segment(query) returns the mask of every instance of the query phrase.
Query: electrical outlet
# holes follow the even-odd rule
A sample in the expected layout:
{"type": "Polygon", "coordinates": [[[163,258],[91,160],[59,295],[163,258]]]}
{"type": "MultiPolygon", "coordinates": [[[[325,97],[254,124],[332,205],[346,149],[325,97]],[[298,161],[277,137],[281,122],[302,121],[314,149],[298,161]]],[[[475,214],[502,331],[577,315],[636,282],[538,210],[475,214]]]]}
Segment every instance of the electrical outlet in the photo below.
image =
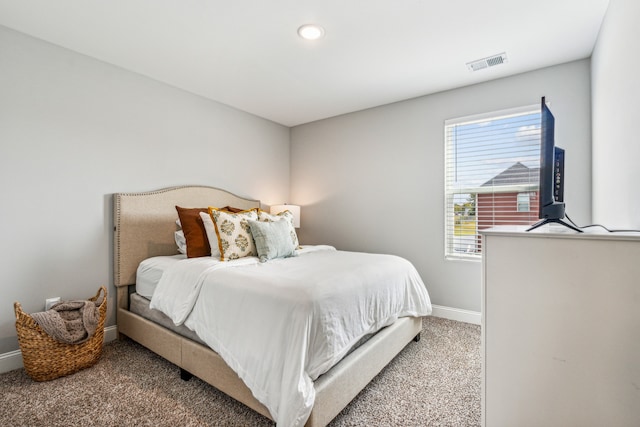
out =
{"type": "Polygon", "coordinates": [[[50,309],[53,305],[61,301],[61,298],[59,297],[54,297],[52,298],[47,298],[45,301],[45,311],[50,309]]]}

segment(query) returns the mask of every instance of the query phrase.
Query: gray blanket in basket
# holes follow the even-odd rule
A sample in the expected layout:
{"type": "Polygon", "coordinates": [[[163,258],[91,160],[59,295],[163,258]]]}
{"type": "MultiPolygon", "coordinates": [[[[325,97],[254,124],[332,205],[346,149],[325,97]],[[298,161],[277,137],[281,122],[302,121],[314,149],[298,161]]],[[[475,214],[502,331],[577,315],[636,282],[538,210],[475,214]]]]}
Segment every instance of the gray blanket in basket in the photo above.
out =
{"type": "Polygon", "coordinates": [[[101,302],[100,300],[95,302],[87,300],[75,300],[71,301],[64,301],[53,305],[49,310],[42,312],[32,313],[31,316],[42,329],[55,340],[65,343],[72,344],[76,344],[81,343],[89,339],[95,333],[99,317],[99,312],[98,307],[101,302]]]}

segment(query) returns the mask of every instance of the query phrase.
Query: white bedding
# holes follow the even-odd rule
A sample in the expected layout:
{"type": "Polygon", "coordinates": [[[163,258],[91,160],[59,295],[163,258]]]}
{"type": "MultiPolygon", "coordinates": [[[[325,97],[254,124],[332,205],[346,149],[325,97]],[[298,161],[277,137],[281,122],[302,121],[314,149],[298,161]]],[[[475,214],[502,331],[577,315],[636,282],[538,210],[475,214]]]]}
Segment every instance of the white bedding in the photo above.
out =
{"type": "Polygon", "coordinates": [[[166,269],[151,299],[151,307],[163,311],[178,325],[183,323],[220,355],[230,367],[236,371],[258,400],[266,406],[279,426],[304,426],[313,406],[315,395],[313,381],[339,361],[360,338],[393,323],[397,318],[405,316],[423,316],[431,314],[431,304],[425,287],[413,265],[406,260],[395,256],[337,251],[329,246],[316,246],[298,250],[298,256],[261,263],[253,256],[223,263],[208,257],[181,260],[166,269]]]}
{"type": "Polygon", "coordinates": [[[146,259],[139,264],[136,275],[136,292],[140,295],[148,299],[151,299],[157,285],[165,270],[179,260],[186,259],[186,255],[180,254],[179,255],[167,256],[158,256],[146,259]]]}

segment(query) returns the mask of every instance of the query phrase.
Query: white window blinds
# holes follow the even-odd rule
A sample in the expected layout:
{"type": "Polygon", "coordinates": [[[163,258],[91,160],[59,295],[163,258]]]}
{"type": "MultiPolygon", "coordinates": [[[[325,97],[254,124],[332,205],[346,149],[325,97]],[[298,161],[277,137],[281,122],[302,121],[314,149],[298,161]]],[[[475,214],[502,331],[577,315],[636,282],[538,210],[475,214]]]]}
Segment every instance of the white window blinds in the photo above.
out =
{"type": "Polygon", "coordinates": [[[540,110],[538,105],[478,116],[447,120],[445,126],[445,253],[448,258],[480,258],[482,249],[480,230],[500,225],[519,225],[532,224],[538,220],[539,159],[540,153],[540,110]],[[524,200],[528,200],[528,210],[524,205],[524,200]]]}

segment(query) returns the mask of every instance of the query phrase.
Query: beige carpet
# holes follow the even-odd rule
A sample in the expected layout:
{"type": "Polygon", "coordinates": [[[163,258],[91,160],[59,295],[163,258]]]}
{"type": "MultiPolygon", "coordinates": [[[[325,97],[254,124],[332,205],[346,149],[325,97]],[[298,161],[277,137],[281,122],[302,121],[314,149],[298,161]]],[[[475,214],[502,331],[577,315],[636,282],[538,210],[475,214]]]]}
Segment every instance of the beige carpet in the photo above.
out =
{"type": "MultiPolygon", "coordinates": [[[[64,378],[42,383],[32,381],[22,369],[0,375],[0,426],[11,426],[273,426],[272,422],[235,401],[195,377],[187,382],[181,380],[176,367],[129,340],[111,342],[106,345],[101,360],[93,367],[64,378]]],[[[480,326],[429,317],[424,320],[422,341],[410,343],[396,359],[375,378],[332,422],[332,426],[480,426],[480,326]]]]}

